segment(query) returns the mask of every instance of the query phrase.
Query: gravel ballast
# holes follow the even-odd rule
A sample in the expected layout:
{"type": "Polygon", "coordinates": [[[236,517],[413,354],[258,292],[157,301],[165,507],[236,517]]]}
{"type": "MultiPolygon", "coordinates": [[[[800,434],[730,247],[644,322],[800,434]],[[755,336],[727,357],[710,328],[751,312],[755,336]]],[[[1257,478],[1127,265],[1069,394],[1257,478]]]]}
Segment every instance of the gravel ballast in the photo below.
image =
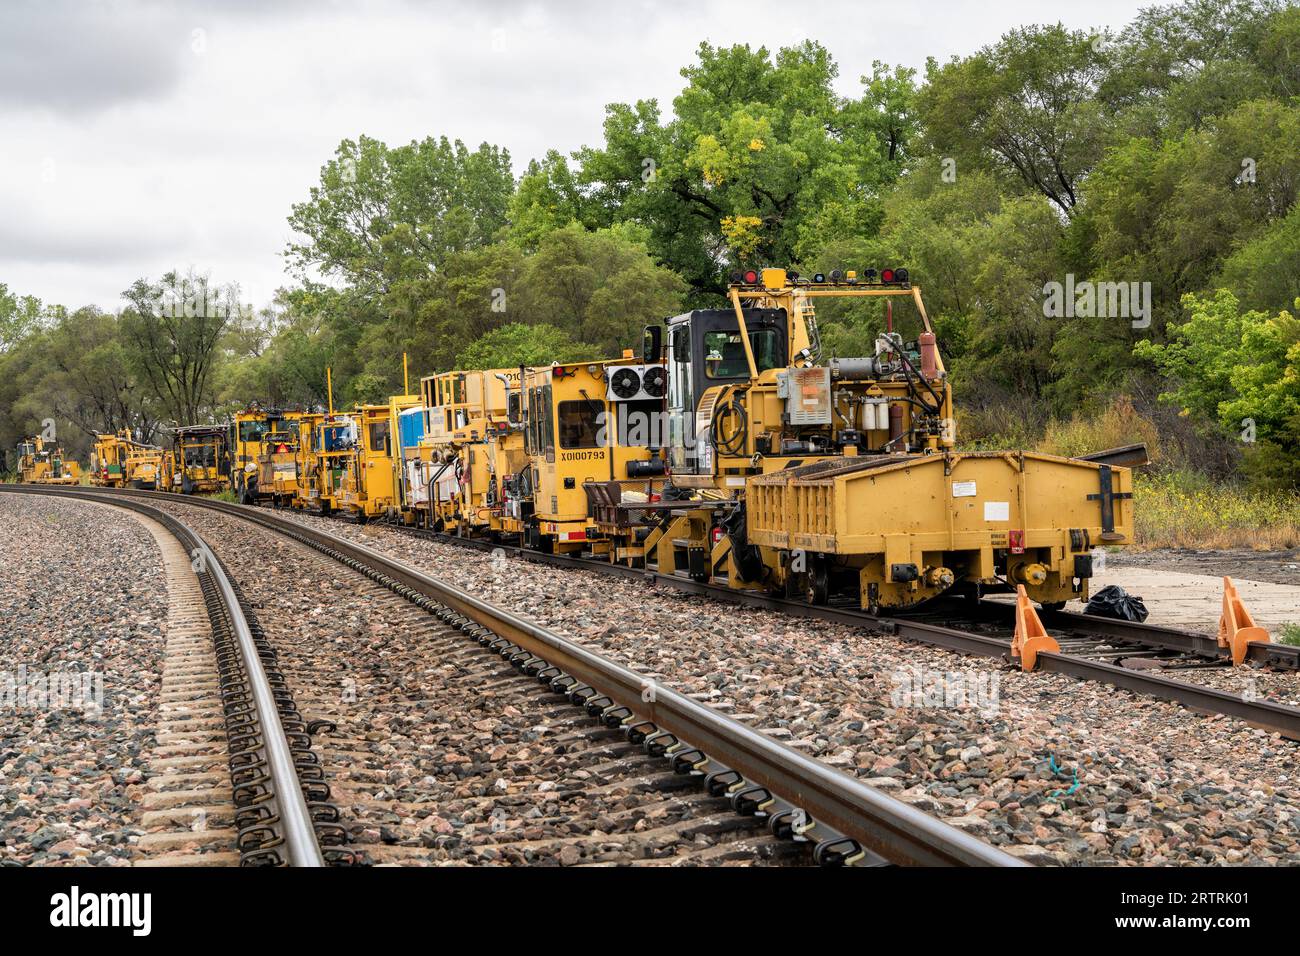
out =
{"type": "MultiPolygon", "coordinates": [[[[1294,864],[1300,861],[1300,789],[1294,779],[1297,744],[1229,719],[1196,715],[1172,704],[1056,674],[1021,674],[994,664],[846,627],[729,605],[595,572],[552,568],[413,536],[400,531],[296,515],[299,520],[367,545],[561,631],[627,666],[649,673],[915,805],[1034,862],[1070,864],[1294,864]]],[[[1228,675],[1217,680],[1296,685],[1294,675],[1228,675]]]]}
{"type": "Polygon", "coordinates": [[[155,724],[167,597],[157,545],[146,527],[124,510],[84,502],[7,494],[0,496],[0,865],[128,865],[140,830],[137,822],[155,724]],[[61,689],[53,702],[35,691],[53,676],[61,689]],[[102,687],[102,709],[94,704],[102,687]]]}
{"type": "Polygon", "coordinates": [[[172,503],[163,505],[210,541],[252,606],[306,721],[329,721],[312,739],[359,863],[414,865],[795,865],[808,860],[806,849],[768,835],[762,820],[742,816],[610,729],[438,619],[350,568],[238,519],[172,503]]]}

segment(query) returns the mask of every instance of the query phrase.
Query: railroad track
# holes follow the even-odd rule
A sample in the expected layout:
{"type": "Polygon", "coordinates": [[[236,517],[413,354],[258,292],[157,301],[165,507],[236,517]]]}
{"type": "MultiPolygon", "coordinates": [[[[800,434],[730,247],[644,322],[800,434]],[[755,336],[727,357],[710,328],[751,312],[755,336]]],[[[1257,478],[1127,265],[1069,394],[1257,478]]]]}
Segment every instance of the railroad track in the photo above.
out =
{"type": "MultiPolygon", "coordinates": [[[[1041,620],[1061,645],[1061,653],[1039,652],[1038,669],[1107,684],[1157,699],[1170,701],[1195,711],[1235,718],[1300,741],[1300,708],[1261,699],[1253,699],[1202,684],[1166,677],[1159,670],[1226,668],[1230,663],[1215,639],[1203,634],[1150,624],[1106,619],[1066,611],[1043,611],[1041,620]]],[[[732,590],[723,584],[696,582],[684,574],[668,575],[587,558],[536,552],[521,547],[389,524],[408,534],[484,551],[499,550],[528,561],[647,580],[720,601],[854,626],[961,653],[1010,661],[1010,643],[1014,628],[1014,606],[991,600],[952,602],[937,610],[890,617],[872,615],[856,607],[837,605],[819,606],[753,591],[732,590]]],[[[1247,664],[1283,670],[1300,670],[1300,648],[1253,641],[1248,647],[1247,664]]]]}
{"type": "MultiPolygon", "coordinates": [[[[152,762],[158,775],[142,821],[155,831],[141,837],[142,863],[149,865],[186,865],[224,861],[235,853],[241,865],[321,866],[325,862],[318,834],[338,834],[334,811],[316,768],[309,735],[277,669],[275,656],[243,604],[239,590],[206,540],[174,516],[138,500],[121,499],[74,487],[54,489],[3,485],[2,490],[104,502],[135,512],[166,529],[193,575],[169,612],[169,643],[166,654],[159,738],[166,755],[152,762]],[[171,848],[224,842],[234,848],[209,859],[206,854],[168,853],[171,848]],[[228,787],[213,784],[216,774],[203,772],[224,758],[229,767],[228,787]],[[209,825],[231,822],[235,830],[209,829],[209,825]],[[221,725],[225,741],[212,733],[221,725]]],[[[163,550],[169,572],[175,570],[177,554],[163,550]]],[[[181,580],[173,573],[168,584],[181,580]]]]}
{"type": "MultiPolygon", "coordinates": [[[[776,843],[789,842],[806,849],[810,861],[825,865],[1023,865],[1019,859],[874,789],[718,711],[659,684],[654,676],[634,672],[557,634],[360,545],[270,512],[208,499],[181,498],[162,492],[49,488],[34,492],[137,504],[150,499],[209,509],[297,541],[347,566],[440,621],[445,629],[430,635],[443,654],[463,654],[467,639],[481,646],[554,703],[561,703],[601,725],[604,741],[589,741],[587,772],[625,772],[633,749],[637,762],[630,766],[644,775],[656,764],[654,788],[673,778],[703,787],[704,795],[750,826],[727,824],[713,812],[705,825],[714,831],[741,830],[760,856],[777,858],[776,843]]],[[[483,686],[484,671],[454,675],[470,693],[483,686]]],[[[486,673],[493,682],[507,679],[499,670],[486,673]]],[[[733,848],[726,848],[719,857],[734,858],[733,848]]],[[[639,816],[633,806],[626,820],[639,816]]],[[[26,486],[4,490],[30,491],[26,486]]]]}

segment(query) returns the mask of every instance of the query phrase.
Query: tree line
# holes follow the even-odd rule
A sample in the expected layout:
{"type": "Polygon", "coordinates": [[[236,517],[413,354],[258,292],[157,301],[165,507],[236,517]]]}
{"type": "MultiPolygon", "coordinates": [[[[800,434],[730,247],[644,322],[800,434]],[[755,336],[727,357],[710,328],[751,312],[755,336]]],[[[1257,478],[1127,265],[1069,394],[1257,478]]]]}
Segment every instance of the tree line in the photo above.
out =
{"type": "MultiPolygon", "coordinates": [[[[273,302],[257,312],[239,303],[238,286],[174,274],[130,284],[116,313],[45,305],[0,287],[0,435],[8,445],[51,412],[79,435],[124,424],[153,433],[160,423],[211,419],[246,401],[322,404],[330,364],[339,403],[376,400],[401,390],[403,352],[415,372],[609,355],[636,344],[642,325],[685,309],[721,305],[727,274],[739,267],[777,265],[811,271],[906,265],[939,330],[960,406],[959,440],[1033,445],[1051,421],[1100,415],[1122,400],[1159,436],[1166,452],[1220,476],[1243,472],[1258,486],[1295,487],[1300,468],[1300,221],[1300,9],[1274,0],[1192,0],[1145,10],[1120,32],[1077,31],[1053,24],[1019,27],[985,48],[917,70],[876,62],[849,97],[838,93],[839,70],[829,51],[812,41],[780,49],[701,44],[671,105],[650,99],[607,105],[600,142],[567,155],[553,149],[516,172],[506,149],[434,136],[395,147],[365,136],[343,141],[287,217],[295,238],[284,251],[288,280],[273,302]],[[200,288],[218,307],[167,314],[165,292],[200,288]],[[1086,287],[1111,292],[1052,311],[1049,289],[1086,287]],[[1120,288],[1142,294],[1146,313],[1113,309],[1120,288]]],[[[841,355],[868,353],[883,322],[881,303],[828,304],[818,309],[825,350],[841,355]]],[[[910,305],[898,305],[898,322],[911,322],[910,305]]]]}

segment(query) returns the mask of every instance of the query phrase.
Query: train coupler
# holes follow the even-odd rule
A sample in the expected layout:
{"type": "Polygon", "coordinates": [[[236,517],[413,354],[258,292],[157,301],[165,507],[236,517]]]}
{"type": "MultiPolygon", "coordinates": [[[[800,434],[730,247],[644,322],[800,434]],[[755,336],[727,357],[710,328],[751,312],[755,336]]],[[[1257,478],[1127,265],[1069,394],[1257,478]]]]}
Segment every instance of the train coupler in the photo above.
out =
{"type": "Polygon", "coordinates": [[[1036,666],[1038,653],[1043,652],[1059,653],[1060,647],[1056,640],[1049,635],[1029,600],[1024,585],[1017,585],[1017,593],[1014,635],[1012,639],[1011,650],[1012,658],[1018,662],[1023,671],[1033,671],[1036,666]]]}
{"type": "Polygon", "coordinates": [[[1218,646],[1229,650],[1233,665],[1239,665],[1244,661],[1249,643],[1254,642],[1268,643],[1272,640],[1266,628],[1257,626],[1241,599],[1236,587],[1228,576],[1224,576],[1223,581],[1222,609],[1218,631],[1218,646]]]}

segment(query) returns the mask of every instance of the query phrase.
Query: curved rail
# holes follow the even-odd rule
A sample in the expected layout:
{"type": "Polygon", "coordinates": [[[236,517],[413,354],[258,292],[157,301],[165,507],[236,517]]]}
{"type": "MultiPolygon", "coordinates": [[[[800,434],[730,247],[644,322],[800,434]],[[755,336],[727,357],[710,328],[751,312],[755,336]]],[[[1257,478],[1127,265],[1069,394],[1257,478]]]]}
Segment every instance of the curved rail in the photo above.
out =
{"type": "Polygon", "coordinates": [[[290,865],[301,867],[321,867],[324,861],[279,711],[249,623],[237,594],[220,561],[205,540],[177,518],[143,503],[113,494],[114,489],[90,491],[80,487],[48,487],[33,485],[0,485],[2,491],[96,501],[131,510],[159,523],[180,542],[190,556],[200,581],[206,576],[218,601],[218,608],[208,608],[216,633],[227,625],[235,642],[246,677],[246,685],[253,718],[260,729],[260,742],[264,752],[272,788],[268,809],[280,828],[290,865]]]}
{"type": "Polygon", "coordinates": [[[170,493],[106,488],[88,494],[93,498],[157,498],[206,508],[245,520],[318,549],[380,582],[451,622],[577,703],[651,752],[671,759],[677,772],[702,774],[711,793],[729,797],[738,811],[767,813],[775,831],[816,844],[821,861],[860,864],[1025,866],[1023,861],[686,696],[662,686],[558,634],[357,543],[261,509],[204,498],[179,499],[170,493]],[[842,855],[840,845],[853,840],[861,850],[842,855]]]}

